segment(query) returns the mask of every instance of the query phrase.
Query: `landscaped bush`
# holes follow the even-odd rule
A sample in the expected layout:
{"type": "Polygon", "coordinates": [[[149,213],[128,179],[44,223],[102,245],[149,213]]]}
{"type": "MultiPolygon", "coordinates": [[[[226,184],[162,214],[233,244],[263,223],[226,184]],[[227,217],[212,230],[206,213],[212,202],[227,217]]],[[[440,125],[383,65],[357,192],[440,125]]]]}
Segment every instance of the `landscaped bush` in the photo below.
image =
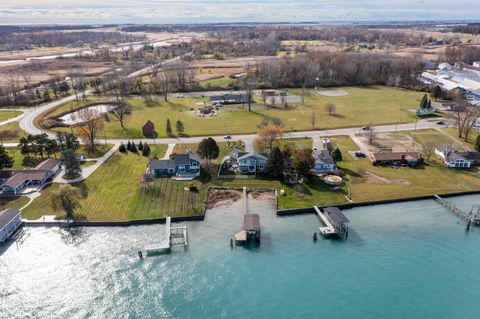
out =
{"type": "Polygon", "coordinates": [[[119,148],[119,151],[122,153],[126,153],[127,151],[127,150],[124,144],[122,143],[119,148]]]}
{"type": "Polygon", "coordinates": [[[134,153],[137,153],[138,151],[136,146],[134,142],[132,142],[130,151],[134,153]]]}
{"type": "Polygon", "coordinates": [[[191,181],[193,182],[189,182],[187,186],[187,187],[190,191],[197,192],[198,192],[198,186],[195,182],[191,181]]]}

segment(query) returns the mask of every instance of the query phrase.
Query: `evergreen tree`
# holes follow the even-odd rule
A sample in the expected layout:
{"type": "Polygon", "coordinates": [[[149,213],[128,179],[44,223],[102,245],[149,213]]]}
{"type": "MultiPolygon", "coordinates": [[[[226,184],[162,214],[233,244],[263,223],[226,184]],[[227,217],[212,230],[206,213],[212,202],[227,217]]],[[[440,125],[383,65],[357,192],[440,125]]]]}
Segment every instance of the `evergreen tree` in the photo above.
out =
{"type": "Polygon", "coordinates": [[[428,98],[426,94],[425,93],[420,103],[420,107],[423,108],[425,108],[428,102],[428,98]]]}
{"type": "Polygon", "coordinates": [[[475,142],[475,150],[480,152],[480,135],[478,135],[475,142]]]}
{"type": "Polygon", "coordinates": [[[435,100],[437,100],[441,98],[442,98],[443,94],[443,92],[440,86],[438,85],[436,85],[433,89],[431,95],[435,100]]]}
{"type": "Polygon", "coordinates": [[[284,165],[284,161],[282,153],[279,148],[279,147],[275,146],[270,153],[269,156],[267,166],[268,164],[268,169],[272,176],[276,177],[283,173],[284,165]]]}
{"type": "Polygon", "coordinates": [[[125,145],[122,143],[124,142],[122,142],[119,148],[119,150],[121,153],[125,153],[127,151],[125,145]]]}
{"type": "Polygon", "coordinates": [[[210,138],[203,139],[199,144],[197,152],[200,156],[202,159],[206,159],[208,164],[209,164],[212,159],[214,159],[218,158],[220,151],[220,149],[216,142],[213,138],[209,137],[210,138]]]}
{"type": "Polygon", "coordinates": [[[4,169],[5,168],[10,168],[12,167],[14,162],[14,158],[8,154],[6,150],[3,145],[0,145],[0,171],[4,169]]]}
{"type": "Polygon", "coordinates": [[[132,145],[130,141],[128,141],[126,148],[128,151],[131,151],[131,145],[132,145]]]}
{"type": "Polygon", "coordinates": [[[143,147],[142,141],[140,141],[138,147],[138,149],[139,151],[143,151],[144,145],[143,147]]]}
{"type": "Polygon", "coordinates": [[[81,170],[80,164],[74,151],[70,149],[69,149],[62,152],[62,157],[61,155],[62,162],[65,168],[65,172],[66,176],[70,178],[74,178],[78,176],[80,174],[81,170]]]}
{"type": "Polygon", "coordinates": [[[339,148],[338,147],[333,150],[331,155],[332,157],[335,162],[338,162],[343,160],[343,157],[341,152],[339,148]]]}
{"type": "Polygon", "coordinates": [[[184,132],[184,126],[182,122],[183,121],[178,120],[176,123],[176,128],[178,135],[182,135],[184,132]]]}
{"type": "Polygon", "coordinates": [[[429,109],[433,108],[432,107],[431,104],[431,100],[429,99],[427,103],[427,104],[426,108],[429,109]]]}
{"type": "Polygon", "coordinates": [[[131,146],[131,147],[130,151],[134,153],[137,153],[138,151],[134,141],[132,141],[131,146]]]}
{"type": "Polygon", "coordinates": [[[167,119],[166,126],[166,130],[167,136],[172,136],[172,132],[171,123],[168,117],[167,119]]]}
{"type": "Polygon", "coordinates": [[[148,157],[150,154],[150,148],[148,144],[146,142],[143,147],[142,154],[142,156],[148,157]]]}

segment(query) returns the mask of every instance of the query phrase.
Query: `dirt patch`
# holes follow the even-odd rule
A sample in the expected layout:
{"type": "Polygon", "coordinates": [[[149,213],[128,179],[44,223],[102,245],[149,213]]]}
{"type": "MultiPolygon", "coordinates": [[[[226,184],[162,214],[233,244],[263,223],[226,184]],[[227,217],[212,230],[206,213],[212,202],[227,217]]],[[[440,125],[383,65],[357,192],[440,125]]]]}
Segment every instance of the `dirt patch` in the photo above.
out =
{"type": "Polygon", "coordinates": [[[321,91],[317,91],[316,93],[320,95],[331,97],[345,96],[350,94],[349,92],[341,90],[323,90],[321,91]]]}
{"type": "Polygon", "coordinates": [[[5,131],[0,131],[0,136],[2,140],[11,140],[18,139],[19,136],[17,132],[12,130],[3,130],[5,131]]]}
{"type": "Polygon", "coordinates": [[[271,191],[260,191],[254,190],[256,191],[250,191],[248,194],[248,196],[254,199],[269,200],[275,200],[275,192],[271,191]]]}
{"type": "Polygon", "coordinates": [[[241,199],[242,195],[242,191],[233,189],[217,189],[213,188],[208,191],[205,204],[207,209],[224,205],[228,205],[232,203],[241,199]]]}
{"type": "Polygon", "coordinates": [[[393,179],[393,180],[380,176],[369,171],[365,171],[364,174],[371,180],[375,182],[378,182],[386,184],[394,184],[409,185],[410,183],[409,181],[401,179],[393,179]]]}

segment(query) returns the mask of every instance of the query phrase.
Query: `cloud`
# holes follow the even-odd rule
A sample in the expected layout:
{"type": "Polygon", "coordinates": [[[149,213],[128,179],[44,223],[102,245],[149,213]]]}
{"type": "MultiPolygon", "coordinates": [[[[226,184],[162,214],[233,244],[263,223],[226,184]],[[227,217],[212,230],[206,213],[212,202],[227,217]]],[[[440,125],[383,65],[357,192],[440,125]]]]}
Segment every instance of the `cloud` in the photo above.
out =
{"type": "Polygon", "coordinates": [[[81,0],[77,1],[63,0],[1,0],[0,19],[3,23],[139,23],[194,23],[250,21],[254,22],[297,21],[354,21],[377,20],[381,21],[392,20],[476,20],[480,15],[480,1],[460,0],[455,2],[443,0],[434,1],[430,0],[378,1],[356,0],[319,1],[261,0],[235,0],[231,1],[221,0],[169,0],[81,0]]]}

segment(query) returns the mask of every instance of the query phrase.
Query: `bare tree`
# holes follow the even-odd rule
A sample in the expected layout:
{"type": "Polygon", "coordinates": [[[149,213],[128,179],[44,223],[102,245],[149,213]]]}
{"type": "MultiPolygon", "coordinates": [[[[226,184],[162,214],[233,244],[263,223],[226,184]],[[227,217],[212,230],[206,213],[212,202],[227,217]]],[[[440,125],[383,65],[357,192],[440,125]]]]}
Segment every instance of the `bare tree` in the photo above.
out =
{"type": "Polygon", "coordinates": [[[252,76],[247,75],[247,76],[242,77],[240,81],[240,87],[244,90],[244,94],[245,100],[248,106],[248,110],[251,111],[251,106],[253,98],[253,93],[258,84],[252,76]]]}
{"type": "Polygon", "coordinates": [[[422,144],[422,151],[423,155],[427,160],[428,162],[435,149],[435,143],[432,141],[428,141],[422,144]]]}
{"type": "Polygon", "coordinates": [[[473,127],[476,122],[478,114],[476,110],[472,107],[464,105],[457,105],[454,109],[454,116],[458,130],[458,136],[466,141],[467,141],[470,133],[473,127]]]}
{"type": "Polygon", "coordinates": [[[367,135],[370,146],[372,144],[376,137],[376,133],[374,127],[373,128],[370,124],[369,129],[367,132],[367,135]]]}
{"type": "Polygon", "coordinates": [[[79,111],[79,117],[82,121],[82,125],[77,128],[81,137],[88,141],[89,146],[89,150],[91,153],[95,151],[95,140],[100,131],[103,126],[103,119],[96,113],[94,109],[84,108],[79,111]]]}
{"type": "Polygon", "coordinates": [[[310,122],[312,126],[312,128],[315,128],[316,122],[316,114],[314,110],[313,110],[311,114],[310,121],[310,122]]]}
{"type": "Polygon", "coordinates": [[[131,108],[129,104],[127,103],[120,103],[120,105],[112,110],[111,113],[119,122],[122,128],[125,129],[124,122],[127,115],[131,113],[131,108]]]}
{"type": "Polygon", "coordinates": [[[173,79],[172,74],[170,70],[166,70],[163,72],[159,73],[156,79],[156,82],[161,89],[165,102],[169,101],[168,100],[168,97],[173,79]]]}
{"type": "Polygon", "coordinates": [[[283,130],[280,125],[268,124],[260,129],[260,130],[257,134],[256,139],[256,143],[257,143],[261,146],[270,150],[271,151],[275,142],[279,139],[282,138],[283,132],[283,130]]]}
{"type": "Polygon", "coordinates": [[[325,105],[325,111],[329,113],[330,117],[333,113],[335,113],[336,108],[335,104],[331,102],[327,102],[325,105]]]}

